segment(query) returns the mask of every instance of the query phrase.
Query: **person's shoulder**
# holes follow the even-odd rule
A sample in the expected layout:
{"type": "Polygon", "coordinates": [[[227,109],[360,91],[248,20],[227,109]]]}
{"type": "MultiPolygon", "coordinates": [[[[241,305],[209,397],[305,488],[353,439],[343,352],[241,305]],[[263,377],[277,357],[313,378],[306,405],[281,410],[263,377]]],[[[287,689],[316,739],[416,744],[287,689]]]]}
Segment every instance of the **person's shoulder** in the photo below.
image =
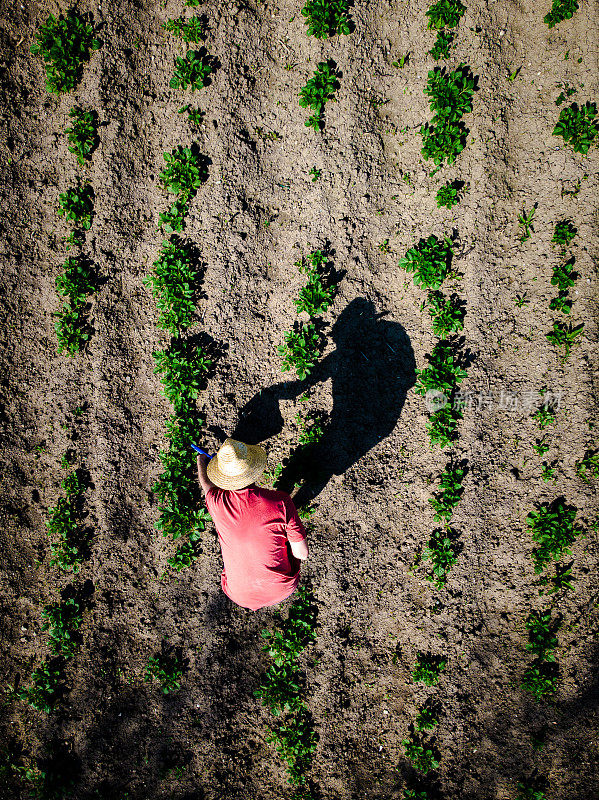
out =
{"type": "Polygon", "coordinates": [[[289,494],[287,492],[280,490],[270,489],[266,487],[256,486],[254,491],[261,497],[263,497],[266,499],[274,501],[287,501],[291,499],[289,494]]]}

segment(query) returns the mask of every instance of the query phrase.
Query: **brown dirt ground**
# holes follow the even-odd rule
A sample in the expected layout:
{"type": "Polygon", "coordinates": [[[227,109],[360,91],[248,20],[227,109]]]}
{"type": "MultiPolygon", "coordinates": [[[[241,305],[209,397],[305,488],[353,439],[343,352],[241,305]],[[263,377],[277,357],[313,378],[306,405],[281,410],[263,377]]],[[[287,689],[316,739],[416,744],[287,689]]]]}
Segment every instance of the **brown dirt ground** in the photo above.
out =
{"type": "MultiPolygon", "coordinates": [[[[265,738],[271,718],[252,693],[267,665],[258,632],[273,621],[273,610],[245,614],[221,595],[219,543],[209,528],[197,566],[160,580],[173,547],[152,530],[158,512],[152,493],[169,405],[162,396],[150,353],[167,342],[156,326],[156,306],[143,282],[163,240],[155,226],[168,201],[158,182],[164,151],[195,141],[210,161],[209,178],[193,202],[186,229],[206,265],[195,333],[205,332],[223,351],[200,402],[209,428],[206,446],[235,430],[240,412],[258,392],[285,381],[276,347],[295,319],[293,300],[303,280],[293,262],[311,249],[329,244],[341,277],[336,301],[325,316],[328,364],[316,372],[312,407],[335,412],[337,427],[333,447],[348,444],[353,463],[319,493],[305,577],[311,581],[319,609],[317,642],[306,651],[307,699],[320,740],[310,775],[315,797],[328,800],[400,798],[410,770],[401,743],[428,689],[412,683],[409,674],[419,649],[448,655],[448,667],[435,692],[444,709],[436,740],[443,760],[435,775],[440,798],[515,798],[515,783],[538,767],[554,800],[588,800],[599,795],[597,689],[597,540],[592,534],[573,547],[576,590],[560,603],[559,688],[554,702],[537,703],[517,687],[528,658],[524,617],[539,603],[525,518],[536,502],[563,494],[587,522],[597,514],[596,487],[577,478],[574,464],[597,439],[598,148],[583,158],[552,137],[559,83],[569,81],[579,102],[599,99],[597,3],[583,1],[576,16],[550,30],[542,21],[548,2],[468,2],[448,64],[468,63],[479,78],[467,147],[454,164],[431,177],[432,163],[421,160],[418,125],[431,117],[423,90],[432,61],[423,2],[354,4],[355,32],[322,43],[306,35],[299,5],[271,0],[202,5],[210,27],[205,47],[221,62],[210,86],[195,94],[168,89],[174,60],[186,47],[159,28],[167,18],[192,13],[178,2],[118,1],[78,7],[101,25],[102,49],[93,54],[76,91],[56,99],[45,91],[42,61],[28,52],[37,26],[62,9],[55,3],[3,4],[0,26],[2,239],[0,244],[2,473],[1,595],[2,685],[24,681],[48,653],[39,612],[73,579],[50,567],[45,521],[60,492],[60,456],[71,447],[92,476],[85,500],[96,538],[79,580],[93,580],[95,601],[84,626],[82,647],[68,669],[69,691],[51,716],[8,698],[2,709],[1,737],[28,764],[69,751],[76,780],[73,798],[192,799],[292,797],[282,764],[265,738]],[[413,375],[435,343],[423,295],[396,262],[422,235],[459,233],[458,280],[450,283],[467,303],[463,349],[472,361],[464,388],[479,391],[562,390],[562,403],[547,459],[560,463],[557,483],[540,481],[541,459],[530,449],[539,430],[527,410],[467,410],[454,450],[429,449],[424,401],[413,390],[413,375]],[[92,306],[93,335],[86,354],[71,359],[57,355],[52,313],[60,308],[54,285],[69,228],[56,213],[58,196],[79,174],[95,188],[95,218],[85,248],[104,280],[92,306]],[[437,591],[425,580],[426,568],[410,569],[434,526],[428,499],[452,452],[469,463],[464,494],[453,516],[462,549],[445,589],[437,591]],[[563,365],[549,341],[553,224],[570,217],[579,230],[572,248],[579,274],[572,317],[585,323],[584,338],[563,365]],[[328,103],[322,135],[308,129],[296,96],[321,59],[334,58],[342,74],[338,103],[328,103]],[[167,698],[143,681],[144,668],[165,634],[190,661],[181,691],[167,698]],[[77,102],[99,111],[101,144],[84,170],[66,148],[67,111],[77,102]],[[435,207],[436,188],[453,177],[470,181],[470,191],[452,211],[435,207]],[[538,201],[533,238],[518,242],[517,214],[538,201]],[[187,101],[207,112],[199,133],[176,111],[187,101]],[[534,752],[530,734],[547,725],[545,750],[534,752]],[[72,439],[71,410],[85,402],[86,409],[72,439]],[[395,391],[395,416],[378,412],[395,391]],[[281,134],[277,141],[260,140],[256,127],[281,134]],[[531,303],[517,310],[512,298],[525,291],[531,303]],[[409,62],[401,71],[391,64],[409,50],[409,62]],[[323,170],[319,182],[309,180],[312,165],[323,170]],[[579,194],[562,196],[581,179],[579,194]],[[377,248],[388,237],[392,253],[377,248]]],[[[297,444],[297,386],[285,389],[267,446],[274,465],[297,444]]],[[[25,784],[14,778],[3,797],[26,797],[25,784]]]]}

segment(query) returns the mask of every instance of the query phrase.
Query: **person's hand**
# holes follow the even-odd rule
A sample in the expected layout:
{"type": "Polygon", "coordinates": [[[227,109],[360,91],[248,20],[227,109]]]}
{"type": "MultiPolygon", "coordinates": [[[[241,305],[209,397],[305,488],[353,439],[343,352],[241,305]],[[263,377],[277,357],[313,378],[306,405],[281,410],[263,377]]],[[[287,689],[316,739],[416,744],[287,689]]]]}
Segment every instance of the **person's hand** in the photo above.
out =
{"type": "Polygon", "coordinates": [[[197,463],[199,467],[199,465],[206,466],[209,460],[207,456],[204,454],[197,454],[197,463]]]}

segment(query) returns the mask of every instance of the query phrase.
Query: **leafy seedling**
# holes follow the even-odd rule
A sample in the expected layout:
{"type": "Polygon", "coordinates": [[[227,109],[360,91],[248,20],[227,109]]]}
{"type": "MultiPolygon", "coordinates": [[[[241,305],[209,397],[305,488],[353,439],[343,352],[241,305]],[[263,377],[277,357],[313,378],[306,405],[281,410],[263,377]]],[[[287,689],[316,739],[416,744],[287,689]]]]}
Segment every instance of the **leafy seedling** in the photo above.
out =
{"type": "Polygon", "coordinates": [[[168,350],[157,351],[152,354],[156,364],[153,373],[162,375],[163,393],[174,406],[176,411],[190,400],[197,398],[200,391],[205,385],[206,375],[213,364],[212,360],[201,347],[188,340],[175,339],[168,350]]]}
{"type": "Polygon", "coordinates": [[[203,122],[205,114],[206,113],[198,109],[192,109],[189,103],[178,110],[178,113],[181,114],[187,112],[189,122],[198,126],[199,127],[203,122]]]}
{"type": "Polygon", "coordinates": [[[337,77],[335,61],[331,59],[319,63],[313,77],[309,79],[305,87],[300,90],[299,99],[300,107],[311,108],[314,112],[305,123],[306,127],[311,127],[316,131],[322,130],[324,126],[324,105],[329,99],[337,103],[337,99],[333,94],[341,87],[337,77]]]}
{"type": "Polygon", "coordinates": [[[284,344],[278,346],[277,350],[282,358],[282,372],[290,371],[293,367],[296,371],[298,377],[301,381],[309,374],[318,360],[319,352],[319,337],[314,324],[310,323],[296,323],[293,331],[284,333],[284,344]]]}
{"type": "Polygon", "coordinates": [[[597,114],[596,104],[588,101],[581,108],[574,102],[570,107],[562,109],[557,123],[552,134],[563,137],[565,143],[570,144],[576,152],[587,154],[590,147],[595,140],[599,131],[599,124],[596,118],[597,114]]]}
{"type": "Polygon", "coordinates": [[[519,74],[521,71],[522,67],[519,67],[513,71],[507,78],[508,82],[513,82],[519,74]]]}
{"type": "Polygon", "coordinates": [[[551,576],[544,576],[539,579],[542,586],[550,586],[545,590],[539,590],[539,594],[554,594],[560,591],[574,591],[572,570],[573,560],[567,565],[555,564],[555,574],[551,576]]]}
{"type": "Polygon", "coordinates": [[[165,30],[182,39],[186,43],[198,43],[205,40],[207,28],[206,21],[201,18],[196,16],[186,20],[182,18],[167,20],[161,27],[165,30]]]}
{"type": "Polygon", "coordinates": [[[31,678],[31,683],[29,687],[18,689],[16,693],[18,697],[26,702],[35,709],[49,713],[53,710],[62,688],[60,684],[61,678],[61,673],[56,659],[45,662],[38,668],[33,671],[31,678]]]}
{"type": "Polygon", "coordinates": [[[442,475],[439,486],[439,490],[429,501],[436,513],[433,518],[437,521],[444,521],[446,526],[448,525],[453,513],[453,510],[459,501],[464,490],[462,484],[463,479],[466,473],[466,468],[454,467],[448,466],[442,475]]]}
{"type": "Polygon", "coordinates": [[[463,195],[464,188],[464,184],[462,181],[454,180],[453,182],[449,182],[439,188],[436,197],[437,206],[450,208],[458,203],[463,195]]]}
{"type": "Polygon", "coordinates": [[[417,662],[411,673],[412,677],[415,682],[421,682],[428,686],[435,685],[438,681],[440,674],[445,668],[447,663],[447,659],[440,656],[420,653],[417,656],[417,662]]]}
{"type": "Polygon", "coordinates": [[[521,685],[524,689],[532,694],[538,701],[546,695],[550,695],[555,693],[557,689],[558,667],[554,662],[548,662],[536,660],[525,670],[521,685]]]}
{"type": "Polygon", "coordinates": [[[434,750],[421,739],[413,738],[406,738],[401,742],[405,749],[405,754],[415,768],[426,775],[430,770],[435,769],[439,766],[440,761],[434,750]]]}
{"type": "Polygon", "coordinates": [[[516,297],[514,300],[515,304],[520,308],[530,303],[530,300],[526,299],[526,292],[522,295],[516,295],[516,297]]]}
{"type": "Polygon", "coordinates": [[[179,689],[184,666],[182,656],[172,648],[167,648],[163,643],[162,652],[149,658],[144,679],[146,683],[157,679],[160,683],[162,692],[166,695],[179,689]]]}
{"type": "Polygon", "coordinates": [[[456,332],[462,330],[464,326],[464,322],[465,310],[458,296],[454,294],[450,297],[446,297],[439,291],[430,292],[427,298],[429,312],[433,320],[433,331],[436,336],[444,338],[450,333],[456,332]]]}
{"type": "Polygon", "coordinates": [[[535,451],[540,455],[544,455],[550,448],[549,444],[547,444],[545,440],[545,435],[541,439],[537,439],[536,444],[532,446],[535,451]]]}
{"type": "Polygon", "coordinates": [[[553,480],[553,481],[557,480],[555,464],[558,462],[553,462],[553,465],[549,465],[545,462],[542,467],[541,478],[546,482],[553,480]]]}
{"type": "Polygon", "coordinates": [[[313,177],[311,178],[312,182],[314,182],[319,179],[320,179],[322,173],[322,169],[318,169],[314,166],[309,172],[309,176],[310,175],[313,177]]]}
{"type": "Polygon", "coordinates": [[[69,151],[75,154],[79,163],[83,165],[86,160],[90,161],[93,150],[97,147],[99,140],[97,135],[98,117],[96,110],[85,110],[78,106],[74,106],[69,112],[69,116],[73,121],[71,127],[66,128],[65,132],[70,143],[69,151]]]}
{"type": "Polygon", "coordinates": [[[550,503],[542,503],[537,506],[537,510],[529,513],[526,518],[527,525],[531,532],[533,540],[538,545],[533,549],[532,556],[536,574],[541,573],[544,568],[551,560],[558,561],[564,553],[571,555],[570,548],[582,531],[581,527],[575,524],[577,509],[573,506],[566,505],[563,497],[559,497],[550,503]]]}
{"type": "Polygon", "coordinates": [[[64,17],[61,13],[57,19],[52,14],[36,33],[36,43],[29,48],[32,54],[42,56],[46,67],[46,86],[48,91],[57,94],[74,90],[82,76],[83,64],[89,60],[89,51],[100,49],[100,41],[94,37],[94,27],[71,9],[64,17]]]}
{"type": "Polygon", "coordinates": [[[520,241],[523,242],[530,238],[531,234],[530,233],[532,230],[534,233],[534,228],[532,222],[538,205],[536,202],[530,212],[527,212],[524,207],[518,218],[519,227],[521,228],[520,237],[520,241]]]}
{"type": "Polygon", "coordinates": [[[194,196],[200,187],[208,178],[208,171],[205,159],[195,152],[193,148],[184,147],[179,145],[169,153],[165,152],[163,156],[167,166],[164,171],[160,173],[160,179],[164,187],[170,192],[179,195],[179,199],[185,201],[194,196]]]}
{"type": "Polygon", "coordinates": [[[56,278],[55,284],[57,292],[62,296],[70,298],[73,303],[84,302],[87,296],[96,292],[98,287],[95,273],[89,261],[82,256],[67,258],[63,265],[64,273],[56,278]]]}
{"type": "Polygon", "coordinates": [[[554,321],[553,326],[553,330],[545,334],[546,337],[550,342],[558,347],[563,347],[565,352],[563,357],[565,360],[569,356],[572,346],[578,343],[584,328],[584,322],[574,327],[572,324],[568,325],[560,321],[554,321]]]}
{"type": "Polygon", "coordinates": [[[450,271],[453,254],[452,244],[447,236],[442,241],[433,234],[427,240],[421,239],[418,245],[409,249],[403,258],[399,260],[398,266],[414,274],[413,280],[416,285],[426,289],[438,290],[450,271]]]}
{"type": "Polygon", "coordinates": [[[253,693],[255,697],[261,698],[264,705],[276,716],[282,713],[294,713],[300,710],[303,706],[300,694],[300,673],[299,666],[292,660],[279,665],[275,663],[268,668],[260,685],[253,693]]]}
{"type": "Polygon", "coordinates": [[[563,102],[575,93],[576,93],[576,88],[569,86],[568,82],[558,83],[558,87],[561,87],[563,90],[557,98],[555,102],[555,106],[560,106],[563,102]]]}
{"type": "Polygon", "coordinates": [[[449,73],[445,68],[436,67],[428,73],[427,85],[424,92],[429,98],[430,108],[434,115],[430,123],[426,123],[419,129],[423,139],[422,155],[440,167],[446,159],[448,164],[452,164],[465,146],[468,130],[460,119],[463,115],[472,111],[472,97],[476,87],[476,80],[468,66],[461,63],[457,69],[449,73]]]}
{"type": "Polygon", "coordinates": [[[435,60],[448,59],[450,55],[450,46],[454,38],[454,33],[443,30],[438,30],[435,42],[429,53],[435,60]]]}
{"type": "Polygon", "coordinates": [[[457,26],[462,16],[465,12],[466,8],[459,0],[439,0],[434,4],[425,12],[427,17],[429,18],[427,27],[439,30],[445,27],[453,28],[457,26]]]}
{"type": "Polygon", "coordinates": [[[432,563],[432,574],[426,576],[428,580],[434,584],[439,589],[443,587],[447,581],[448,574],[455,563],[457,559],[452,542],[448,534],[452,529],[446,529],[438,528],[433,531],[427,545],[422,552],[422,561],[430,560],[432,563]]]}
{"type": "Polygon", "coordinates": [[[576,471],[578,476],[583,480],[588,483],[593,479],[599,479],[599,451],[590,449],[585,452],[584,456],[580,461],[576,463],[576,471]]]}
{"type": "Polygon", "coordinates": [[[560,250],[562,253],[567,249],[577,233],[577,228],[573,225],[571,220],[563,220],[556,223],[553,236],[551,241],[559,246],[560,250]]]}
{"type": "Polygon", "coordinates": [[[526,619],[525,624],[528,630],[529,638],[526,649],[532,652],[538,660],[547,661],[555,661],[555,656],[553,652],[557,647],[558,641],[555,635],[560,626],[561,622],[559,619],[553,619],[551,609],[547,609],[542,611],[531,611],[526,619]]]}
{"type": "Polygon", "coordinates": [[[173,234],[168,241],[164,241],[159,258],[154,262],[152,271],[143,281],[145,285],[151,287],[159,312],[158,327],[167,330],[172,336],[176,336],[196,322],[196,313],[195,294],[200,272],[192,250],[178,237],[173,234]]]}
{"type": "Polygon", "coordinates": [[[467,371],[458,366],[451,343],[444,339],[435,343],[432,353],[425,356],[429,363],[427,367],[416,370],[418,381],[414,391],[420,395],[425,395],[431,389],[444,393],[448,398],[457,384],[467,377],[467,371]]]}
{"type": "Polygon", "coordinates": [[[565,19],[570,19],[579,7],[577,0],[553,0],[551,11],[546,14],[543,21],[551,28],[565,19]]]}
{"type": "Polygon", "coordinates": [[[59,355],[63,353],[72,356],[84,349],[90,338],[90,333],[86,309],[88,304],[83,300],[72,300],[65,304],[60,312],[52,312],[56,319],[54,324],[58,345],[57,351],[59,355]]]}
{"type": "Polygon", "coordinates": [[[323,39],[339,34],[347,35],[351,33],[349,14],[349,0],[308,0],[301,13],[307,26],[307,34],[323,39]]]}
{"type": "Polygon", "coordinates": [[[73,222],[84,230],[88,230],[91,226],[92,215],[94,206],[93,202],[94,194],[93,187],[89,184],[82,185],[79,181],[77,186],[69,189],[66,192],[59,195],[59,203],[58,214],[65,217],[66,221],[73,222]]]}
{"type": "Polygon", "coordinates": [[[49,630],[49,645],[52,652],[56,655],[61,655],[65,658],[70,658],[74,655],[79,644],[79,638],[78,631],[83,621],[83,605],[76,599],[72,597],[61,602],[54,603],[44,608],[41,614],[44,620],[42,630],[49,630]]]}
{"type": "Polygon", "coordinates": [[[560,291],[566,290],[574,286],[575,281],[579,276],[573,268],[575,262],[575,258],[573,255],[569,260],[562,265],[554,266],[551,280],[551,284],[557,287],[560,291]]]}
{"type": "Polygon", "coordinates": [[[425,705],[424,707],[420,709],[414,724],[416,731],[420,732],[433,729],[439,722],[437,712],[430,706],[425,705]]]}
{"type": "Polygon", "coordinates": [[[311,317],[324,313],[329,307],[333,300],[336,290],[336,286],[325,286],[323,279],[323,269],[326,265],[326,258],[321,249],[308,254],[307,261],[303,258],[295,264],[303,274],[307,275],[309,281],[300,291],[299,298],[294,303],[298,313],[305,312],[311,317]]]}
{"type": "MultiPolygon", "coordinates": [[[[306,772],[310,768],[316,748],[317,738],[310,713],[302,706],[291,720],[279,723],[277,727],[269,732],[266,740],[273,743],[277,752],[286,765],[289,782],[297,786],[304,786],[306,782],[306,772]]],[[[297,800],[308,799],[312,796],[303,792],[294,794],[297,800]]]]}
{"type": "Polygon", "coordinates": [[[169,83],[170,87],[176,89],[185,89],[191,86],[192,90],[198,90],[206,86],[210,81],[209,76],[213,71],[213,66],[211,62],[211,58],[207,53],[203,47],[200,51],[188,50],[184,58],[178,57],[176,59],[174,74],[169,83]]]}

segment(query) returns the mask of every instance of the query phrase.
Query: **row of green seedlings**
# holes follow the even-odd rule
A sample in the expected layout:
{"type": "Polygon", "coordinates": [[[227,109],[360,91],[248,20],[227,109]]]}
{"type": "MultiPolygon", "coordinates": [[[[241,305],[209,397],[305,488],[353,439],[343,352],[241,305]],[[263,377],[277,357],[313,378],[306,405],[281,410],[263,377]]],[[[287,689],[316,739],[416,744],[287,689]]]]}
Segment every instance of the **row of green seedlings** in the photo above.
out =
{"type": "MultiPolygon", "coordinates": [[[[571,255],[564,263],[554,266],[551,280],[551,284],[557,287],[559,294],[550,301],[549,309],[569,315],[571,311],[573,301],[569,294],[570,288],[574,286],[575,280],[581,276],[574,270],[575,256],[571,255]]],[[[553,320],[553,330],[546,334],[546,338],[555,346],[564,348],[563,360],[567,359],[574,344],[578,343],[584,329],[584,322],[577,325],[567,324],[561,320],[553,320]]],[[[560,246],[560,258],[565,258],[567,249],[577,232],[571,220],[563,220],[556,223],[552,242],[560,246]]]]}
{"type": "MultiPolygon", "coordinates": [[[[51,15],[36,33],[36,42],[31,48],[31,52],[42,57],[46,66],[46,86],[49,92],[59,95],[74,90],[82,76],[84,62],[89,61],[90,51],[100,48],[100,41],[94,37],[94,24],[70,10],[65,17],[51,15]]],[[[79,251],[76,255],[68,257],[62,266],[64,272],[55,279],[58,295],[65,300],[62,310],[54,313],[59,355],[64,352],[71,356],[83,349],[90,336],[90,330],[87,317],[88,298],[97,291],[97,277],[90,261],[79,251]]],[[[81,248],[85,243],[84,232],[91,228],[94,204],[93,186],[78,179],[77,184],[59,195],[58,213],[75,226],[69,237],[66,237],[67,251],[72,245],[81,248]]],[[[73,124],[66,129],[70,152],[74,153],[81,167],[87,163],[98,144],[98,117],[96,112],[76,105],[68,112],[73,124]]]]}
{"type": "Polygon", "coordinates": [[[316,624],[317,610],[311,590],[304,585],[300,585],[286,619],[277,614],[278,627],[273,630],[262,630],[261,635],[266,641],[262,649],[269,655],[273,662],[266,672],[260,685],[254,693],[278,720],[268,733],[267,741],[272,742],[279,755],[285,763],[289,782],[296,788],[293,800],[313,800],[306,775],[310,770],[317,741],[312,717],[304,698],[305,679],[299,660],[301,654],[316,638],[316,624]]]}
{"type": "Polygon", "coordinates": [[[432,49],[428,52],[435,60],[448,59],[450,52],[450,46],[454,39],[455,34],[450,29],[457,27],[466,8],[459,0],[439,0],[425,12],[428,19],[428,29],[432,29],[437,31],[436,39],[432,49]]]}
{"type": "Polygon", "coordinates": [[[462,411],[454,397],[459,383],[467,377],[467,371],[459,366],[459,356],[455,342],[447,338],[463,329],[465,312],[464,304],[456,293],[446,297],[439,289],[445,279],[459,280],[462,276],[452,270],[453,246],[449,238],[439,239],[433,234],[427,240],[421,239],[418,244],[408,250],[397,266],[413,274],[414,283],[428,292],[422,307],[427,306],[432,319],[433,333],[441,339],[434,346],[431,354],[426,356],[429,366],[417,371],[416,393],[429,399],[432,406],[438,398],[439,408],[432,413],[426,428],[432,446],[437,443],[443,449],[457,438],[456,426],[463,417],[462,411]]]}
{"type": "MultiPolygon", "coordinates": [[[[90,593],[81,586],[70,585],[62,593],[62,599],[47,606],[42,611],[43,622],[42,629],[49,631],[49,647],[53,657],[48,658],[42,665],[33,671],[29,686],[16,689],[16,696],[38,710],[50,713],[64,692],[64,676],[68,661],[74,656],[81,641],[79,630],[82,624],[84,611],[89,608],[90,593]]],[[[84,470],[80,468],[69,471],[60,484],[65,495],[59,497],[55,507],[50,508],[46,531],[51,539],[51,553],[50,564],[58,568],[61,572],[76,575],[90,555],[90,548],[93,532],[85,523],[84,498],[86,483],[84,470]]],[[[62,468],[70,469],[70,450],[62,457],[62,468]]]]}
{"type": "MultiPolygon", "coordinates": [[[[409,726],[409,734],[402,742],[406,756],[419,775],[410,776],[403,793],[403,800],[430,800],[430,796],[422,781],[421,775],[426,776],[430,771],[439,768],[441,756],[437,747],[434,733],[439,723],[442,712],[441,704],[434,696],[430,696],[418,707],[416,719],[409,726]]],[[[411,673],[412,679],[415,683],[422,683],[426,686],[431,687],[436,685],[447,664],[447,658],[429,653],[418,653],[416,661],[411,673]]]]}
{"type": "MultiPolygon", "coordinates": [[[[196,459],[190,443],[200,440],[204,421],[198,414],[196,401],[213,365],[213,360],[207,348],[190,338],[184,338],[185,333],[196,321],[196,303],[202,270],[196,250],[182,235],[190,205],[198,190],[208,179],[207,158],[200,153],[197,144],[193,143],[190,147],[179,146],[163,154],[166,166],[159,176],[162,186],[174,199],[167,212],[159,214],[160,229],[170,238],[163,240],[161,253],[143,282],[151,289],[159,313],[157,326],[172,336],[169,346],[153,353],[155,364],[154,373],[160,375],[164,395],[174,408],[166,424],[167,449],[159,453],[162,471],[153,487],[158,503],[159,516],[154,526],[163,535],[179,543],[175,552],[166,562],[175,570],[180,571],[192,565],[199,557],[201,536],[210,518],[204,507],[200,506],[196,474],[196,459]]],[[[207,85],[216,60],[202,51],[198,52],[189,50],[184,58],[177,57],[170,88],[198,90],[207,85]]],[[[205,20],[195,16],[186,22],[183,18],[167,20],[163,28],[187,42],[197,42],[205,38],[207,28],[205,20]]],[[[201,123],[201,112],[187,104],[179,112],[187,111],[189,122],[196,125],[201,123]]]]}

